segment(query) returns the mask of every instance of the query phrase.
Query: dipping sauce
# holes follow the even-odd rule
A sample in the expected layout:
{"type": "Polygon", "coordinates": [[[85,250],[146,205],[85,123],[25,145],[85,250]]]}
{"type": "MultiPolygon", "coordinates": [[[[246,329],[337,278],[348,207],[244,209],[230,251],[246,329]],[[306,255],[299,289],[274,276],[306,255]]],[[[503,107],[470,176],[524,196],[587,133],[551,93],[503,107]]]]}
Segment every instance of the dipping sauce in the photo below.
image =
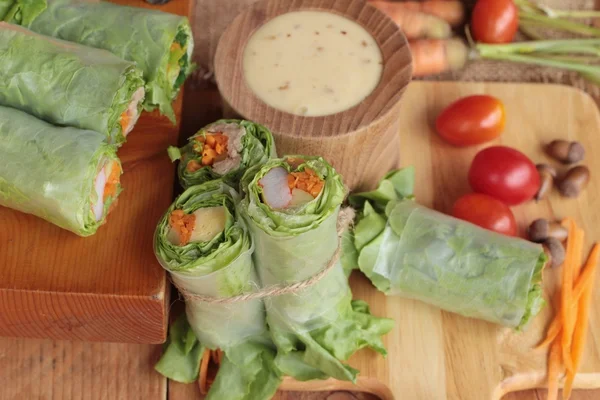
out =
{"type": "Polygon", "coordinates": [[[243,66],[246,82],[257,97],[272,107],[292,114],[308,116],[324,116],[344,111],[356,105],[366,98],[376,87],[380,80],[383,68],[382,54],[375,40],[362,26],[351,20],[333,13],[317,11],[298,11],[286,13],[274,18],[263,25],[251,36],[244,50],[243,66]]]}

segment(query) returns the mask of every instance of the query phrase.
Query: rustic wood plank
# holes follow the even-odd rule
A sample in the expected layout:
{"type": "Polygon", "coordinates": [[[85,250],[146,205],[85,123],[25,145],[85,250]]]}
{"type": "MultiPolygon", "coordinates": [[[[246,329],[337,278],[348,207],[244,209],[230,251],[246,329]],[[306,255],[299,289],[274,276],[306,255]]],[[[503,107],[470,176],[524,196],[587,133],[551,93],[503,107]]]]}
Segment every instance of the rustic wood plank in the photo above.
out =
{"type": "MultiPolygon", "coordinates": [[[[0,336],[141,343],[162,343],[166,336],[167,305],[169,296],[166,274],[156,261],[152,252],[152,238],[156,222],[171,202],[175,168],[169,161],[165,151],[168,145],[177,143],[180,128],[155,112],[143,114],[128,141],[118,152],[124,171],[122,182],[124,190],[114,211],[108,218],[108,222],[92,237],[82,238],[35,217],[0,206],[0,319],[0,336]]],[[[160,7],[164,11],[182,15],[190,15],[192,2],[188,0],[177,0],[160,7]]],[[[148,8],[153,6],[141,0],[115,0],[121,4],[148,8]]],[[[174,103],[175,115],[181,115],[182,95],[174,103]]]]}
{"type": "Polygon", "coordinates": [[[161,346],[149,345],[95,343],[26,339],[12,339],[2,338],[0,342],[0,400],[73,399],[166,399],[166,380],[153,370],[153,366],[160,354],[161,346]]]}

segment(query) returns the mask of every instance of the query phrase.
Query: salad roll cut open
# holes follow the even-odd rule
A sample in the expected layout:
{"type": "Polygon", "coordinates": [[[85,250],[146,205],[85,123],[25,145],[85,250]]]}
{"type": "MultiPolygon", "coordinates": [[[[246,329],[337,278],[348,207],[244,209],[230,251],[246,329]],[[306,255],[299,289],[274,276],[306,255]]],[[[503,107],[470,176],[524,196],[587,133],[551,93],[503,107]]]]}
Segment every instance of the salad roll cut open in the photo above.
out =
{"type": "MultiPolygon", "coordinates": [[[[351,203],[362,204],[362,210],[354,230],[354,243],[358,252],[358,266],[378,289],[389,295],[396,295],[416,299],[464,316],[477,318],[521,330],[540,310],[544,304],[542,293],[542,271],[547,259],[541,245],[496,233],[427,208],[409,200],[401,200],[408,193],[399,189],[397,198],[382,196],[380,190],[352,196],[351,203]]],[[[396,188],[411,186],[408,180],[397,180],[396,188]]],[[[388,175],[385,180],[392,186],[388,175]]],[[[396,175],[407,175],[405,171],[396,175]]]]}
{"type": "Polygon", "coordinates": [[[190,382],[198,378],[198,368],[201,358],[209,356],[205,349],[223,350],[224,356],[215,380],[209,392],[209,399],[271,399],[282,379],[274,364],[275,348],[268,335],[263,301],[258,299],[227,303],[209,302],[193,298],[193,295],[209,296],[213,298],[227,298],[258,290],[259,284],[252,258],[253,244],[245,223],[237,214],[236,205],[239,201],[239,194],[232,188],[218,179],[191,187],[178,197],[160,221],[156,230],[154,242],[156,256],[160,263],[170,274],[175,285],[186,294],[186,316],[189,323],[178,321],[172,329],[169,345],[156,367],[163,375],[179,381],[190,382]]]}
{"type": "Polygon", "coordinates": [[[175,115],[171,104],[177,95],[184,81],[193,70],[192,55],[194,43],[190,26],[187,18],[151,9],[123,6],[108,2],[93,0],[0,0],[0,19],[11,23],[18,24],[38,33],[91,47],[107,50],[122,59],[135,62],[143,72],[146,93],[144,104],[146,110],[158,109],[175,123],[175,115]]]}
{"type": "Polygon", "coordinates": [[[268,129],[261,125],[244,120],[222,119],[206,126],[188,139],[188,144],[180,149],[173,147],[169,148],[169,155],[173,161],[180,160],[178,168],[178,174],[181,185],[185,188],[214,179],[221,179],[230,184],[237,187],[240,179],[246,170],[255,165],[265,163],[268,159],[276,156],[275,146],[272,134],[268,129]]]}
{"type": "Polygon", "coordinates": [[[141,112],[145,90],[141,72],[133,62],[125,61],[105,50],[95,49],[40,35],[16,25],[0,22],[0,105],[19,109],[53,124],[92,130],[106,135],[107,141],[114,144],[122,143],[133,128],[141,112]]]}
{"type": "MultiPolygon", "coordinates": [[[[337,219],[346,192],[341,176],[321,157],[289,156],[281,159],[273,159],[261,166],[254,167],[243,176],[242,185],[247,195],[242,201],[242,208],[255,242],[254,260],[263,286],[286,285],[307,280],[321,272],[331,261],[338,247],[337,219]]],[[[276,363],[282,372],[300,380],[333,378],[354,381],[358,372],[343,362],[359,349],[369,347],[386,355],[381,336],[393,329],[393,321],[370,315],[367,304],[361,301],[352,301],[352,294],[339,259],[317,282],[296,292],[266,298],[267,320],[272,337],[278,349],[276,363]]]]}
{"type": "Polygon", "coordinates": [[[120,179],[122,169],[113,146],[106,144],[104,136],[96,132],[68,127],[56,127],[16,109],[0,106],[0,205],[38,216],[60,227],[71,231],[81,236],[88,236],[94,234],[100,225],[104,223],[108,214],[116,204],[117,198],[121,190],[120,179]]]}

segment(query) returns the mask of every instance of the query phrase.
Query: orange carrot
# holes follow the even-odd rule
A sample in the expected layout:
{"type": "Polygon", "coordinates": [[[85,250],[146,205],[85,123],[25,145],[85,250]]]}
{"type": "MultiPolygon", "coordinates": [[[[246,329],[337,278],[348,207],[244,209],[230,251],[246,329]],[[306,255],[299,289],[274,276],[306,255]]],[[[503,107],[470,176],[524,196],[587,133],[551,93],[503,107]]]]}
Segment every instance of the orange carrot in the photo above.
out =
{"type": "MultiPolygon", "coordinates": [[[[569,320],[570,326],[563,326],[563,336],[566,340],[563,339],[563,357],[568,372],[574,372],[574,369],[571,355],[572,351],[571,347],[577,314],[577,307],[578,301],[573,299],[573,282],[571,288],[570,299],[569,320]]],[[[579,229],[576,229],[574,244],[574,257],[572,261],[572,282],[578,277],[581,268],[584,234],[583,230],[579,229]]]]}
{"type": "Polygon", "coordinates": [[[548,371],[547,375],[548,383],[548,395],[547,400],[556,400],[558,396],[558,383],[559,375],[561,372],[561,341],[559,336],[552,346],[549,354],[548,363],[548,371]]]}
{"type": "MultiPolygon", "coordinates": [[[[563,391],[563,399],[568,400],[570,397],[575,376],[581,362],[589,323],[589,315],[593,286],[593,279],[589,278],[585,283],[585,288],[582,297],[579,299],[577,313],[577,323],[574,331],[571,354],[574,366],[574,371],[568,371],[563,391]]],[[[593,272],[596,270],[600,256],[600,244],[595,244],[589,256],[584,268],[593,272]]],[[[589,274],[590,277],[595,275],[589,274]]]]}
{"type": "Polygon", "coordinates": [[[453,0],[426,0],[424,1],[407,1],[390,3],[387,8],[394,8],[401,10],[405,10],[416,11],[428,14],[433,15],[444,20],[453,26],[458,26],[462,24],[464,20],[465,12],[463,3],[461,1],[453,0]]]}
{"type": "Polygon", "coordinates": [[[201,394],[207,394],[208,390],[208,382],[207,377],[208,371],[208,367],[211,356],[211,350],[205,349],[201,362],[200,366],[199,377],[199,386],[201,394]]]}
{"type": "Polygon", "coordinates": [[[454,38],[445,40],[425,39],[410,42],[409,44],[413,60],[413,76],[417,77],[441,73],[442,72],[458,70],[462,68],[466,64],[468,57],[468,48],[461,39],[454,38]]]}
{"type": "Polygon", "coordinates": [[[572,361],[570,355],[570,346],[571,338],[570,334],[574,323],[574,316],[572,310],[573,275],[574,263],[576,259],[576,251],[578,246],[577,239],[577,229],[573,220],[569,218],[564,221],[568,226],[569,233],[565,261],[562,267],[561,304],[562,324],[563,328],[562,341],[562,356],[564,365],[567,370],[573,370],[572,361]]]}
{"type": "MultiPolygon", "coordinates": [[[[576,281],[573,292],[573,301],[572,308],[580,299],[588,281],[593,279],[595,268],[589,268],[585,267],[576,281]]],[[[536,349],[540,349],[550,344],[556,337],[562,328],[561,323],[562,314],[559,310],[556,314],[551,324],[549,325],[545,339],[534,348],[536,349]]]]}
{"type": "Polygon", "coordinates": [[[398,25],[408,39],[429,38],[441,39],[450,37],[452,32],[450,25],[444,20],[433,15],[423,13],[398,7],[398,3],[385,1],[372,1],[371,4],[385,13],[398,25]]]}

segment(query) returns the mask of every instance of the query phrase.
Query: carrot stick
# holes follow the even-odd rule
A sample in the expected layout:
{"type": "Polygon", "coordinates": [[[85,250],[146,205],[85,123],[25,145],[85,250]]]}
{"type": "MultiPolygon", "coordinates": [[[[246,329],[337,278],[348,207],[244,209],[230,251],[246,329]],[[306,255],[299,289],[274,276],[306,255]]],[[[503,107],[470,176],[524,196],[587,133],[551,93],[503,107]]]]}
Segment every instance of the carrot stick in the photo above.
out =
{"type": "Polygon", "coordinates": [[[554,341],[550,350],[548,361],[548,371],[547,375],[548,379],[548,395],[547,400],[556,400],[558,396],[558,381],[559,375],[561,371],[561,340],[560,336],[554,341]]]}
{"type": "Polygon", "coordinates": [[[458,70],[462,68],[466,64],[468,57],[468,49],[462,40],[454,38],[445,40],[425,39],[409,42],[413,60],[413,76],[423,76],[441,73],[442,72],[458,70]]]}
{"type": "Polygon", "coordinates": [[[569,233],[567,245],[567,249],[565,261],[562,268],[563,268],[561,291],[561,308],[563,331],[561,343],[562,343],[562,357],[565,368],[569,371],[573,370],[572,360],[570,354],[571,336],[574,324],[574,316],[572,310],[573,275],[574,263],[577,257],[576,253],[578,246],[577,229],[573,220],[569,218],[565,221],[568,226],[569,233]]]}
{"type": "MultiPolygon", "coordinates": [[[[571,355],[572,351],[571,347],[577,314],[577,307],[578,301],[573,298],[573,284],[571,284],[571,294],[569,314],[570,315],[569,320],[570,325],[563,327],[563,357],[568,372],[574,372],[574,368],[571,355]]],[[[576,277],[578,277],[581,267],[584,236],[583,230],[577,229],[575,234],[574,249],[574,257],[572,261],[572,283],[576,277]]]]}
{"type": "MultiPolygon", "coordinates": [[[[573,292],[573,300],[574,304],[579,301],[583,293],[587,283],[591,279],[593,279],[595,268],[589,268],[585,267],[576,281],[573,292]]],[[[545,339],[535,347],[536,350],[544,347],[550,344],[556,337],[561,330],[561,322],[562,314],[559,310],[556,314],[551,324],[549,325],[545,339]]]]}
{"type": "MultiPolygon", "coordinates": [[[[585,283],[585,288],[582,297],[579,299],[577,313],[577,323],[574,331],[571,354],[574,366],[574,371],[568,371],[563,391],[563,399],[568,400],[570,397],[576,373],[581,363],[589,322],[589,314],[593,288],[593,279],[589,278],[585,283]]],[[[595,244],[589,256],[584,268],[593,272],[596,270],[600,256],[600,244],[595,244]]],[[[593,276],[591,273],[589,276],[593,276]]]]}
{"type": "MultiPolygon", "coordinates": [[[[440,0],[427,0],[425,1],[407,1],[390,3],[387,7],[387,9],[391,9],[415,11],[433,15],[444,20],[452,26],[458,26],[463,23],[465,14],[463,4],[461,1],[453,0],[448,0],[444,1],[440,0]]],[[[373,1],[373,3],[377,3],[377,1],[373,1]]]]}
{"type": "Polygon", "coordinates": [[[372,1],[371,4],[385,13],[398,25],[408,39],[429,38],[441,39],[450,37],[452,33],[450,25],[442,19],[432,15],[419,12],[398,7],[396,3],[385,1],[372,1]]]}
{"type": "Polygon", "coordinates": [[[211,352],[209,349],[205,349],[200,365],[199,378],[199,386],[201,394],[206,394],[208,391],[208,383],[207,381],[208,367],[211,356],[211,352]]]}

